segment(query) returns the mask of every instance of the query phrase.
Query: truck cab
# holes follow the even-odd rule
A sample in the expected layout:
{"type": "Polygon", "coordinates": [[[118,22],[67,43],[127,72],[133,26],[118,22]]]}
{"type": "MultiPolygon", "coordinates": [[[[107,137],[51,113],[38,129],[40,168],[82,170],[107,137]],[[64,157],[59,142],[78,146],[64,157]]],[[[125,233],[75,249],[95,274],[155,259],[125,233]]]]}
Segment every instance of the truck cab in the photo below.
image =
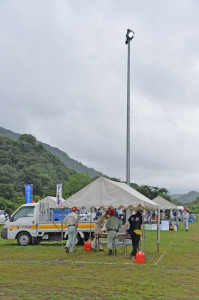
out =
{"type": "Polygon", "coordinates": [[[17,239],[18,244],[21,245],[27,245],[32,243],[32,238],[36,237],[37,235],[37,226],[38,206],[35,202],[34,204],[29,204],[23,205],[14,212],[9,220],[6,221],[2,230],[1,234],[2,238],[9,239],[17,239]]]}

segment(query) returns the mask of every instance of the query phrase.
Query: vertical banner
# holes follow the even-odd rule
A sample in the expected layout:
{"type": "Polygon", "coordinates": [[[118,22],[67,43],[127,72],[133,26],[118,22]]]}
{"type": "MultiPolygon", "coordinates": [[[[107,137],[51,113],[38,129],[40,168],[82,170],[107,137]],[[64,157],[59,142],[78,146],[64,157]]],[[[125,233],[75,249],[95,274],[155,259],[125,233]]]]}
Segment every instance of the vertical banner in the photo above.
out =
{"type": "Polygon", "coordinates": [[[56,205],[59,206],[61,205],[62,201],[62,184],[57,184],[56,200],[56,205]]]}
{"type": "Polygon", "coordinates": [[[32,197],[33,185],[31,184],[29,185],[25,185],[25,204],[32,203],[32,197]]]}

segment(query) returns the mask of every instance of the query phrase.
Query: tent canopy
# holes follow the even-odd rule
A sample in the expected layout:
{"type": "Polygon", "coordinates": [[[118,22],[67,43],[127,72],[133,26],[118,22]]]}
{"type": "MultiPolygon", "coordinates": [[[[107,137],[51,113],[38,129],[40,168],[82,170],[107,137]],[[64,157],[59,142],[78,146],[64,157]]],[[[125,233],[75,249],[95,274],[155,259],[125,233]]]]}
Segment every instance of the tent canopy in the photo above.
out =
{"type": "Polygon", "coordinates": [[[131,208],[133,209],[140,208],[152,210],[153,209],[158,209],[158,205],[128,185],[124,183],[118,182],[113,181],[103,177],[99,177],[99,178],[76,193],[70,197],[62,203],[64,207],[70,208],[74,206],[78,208],[90,208],[94,207],[98,209],[99,208],[103,208],[105,209],[109,207],[111,208],[115,208],[119,209],[124,208],[126,209],[131,208]]]}
{"type": "MultiPolygon", "coordinates": [[[[56,197],[46,196],[48,197],[46,197],[39,201],[41,203],[50,205],[49,206],[49,208],[58,208],[56,209],[61,208],[65,207],[63,205],[63,204],[62,204],[58,206],[57,205],[56,201],[56,197]]],[[[64,199],[63,198],[61,199],[62,203],[63,203],[64,199]]]]}
{"type": "Polygon", "coordinates": [[[155,203],[160,205],[160,209],[164,209],[162,210],[169,209],[177,209],[177,206],[167,200],[160,196],[158,196],[154,199],[153,200],[155,203]]]}

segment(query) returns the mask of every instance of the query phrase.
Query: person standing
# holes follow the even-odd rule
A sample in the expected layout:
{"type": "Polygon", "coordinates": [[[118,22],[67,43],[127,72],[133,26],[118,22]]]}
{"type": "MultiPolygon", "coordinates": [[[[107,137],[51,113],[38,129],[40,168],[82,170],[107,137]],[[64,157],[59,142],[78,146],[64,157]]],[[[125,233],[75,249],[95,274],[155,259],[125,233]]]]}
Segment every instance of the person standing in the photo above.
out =
{"type": "Polygon", "coordinates": [[[188,223],[189,215],[188,208],[184,208],[182,215],[184,227],[185,230],[188,231],[188,223]]]}
{"type": "Polygon", "coordinates": [[[165,218],[165,213],[161,208],[160,213],[160,220],[164,220],[165,218]]]}
{"type": "Polygon", "coordinates": [[[121,227],[122,229],[122,225],[121,223],[117,217],[115,217],[115,210],[113,209],[107,211],[107,214],[111,215],[110,216],[107,221],[106,224],[106,229],[108,233],[107,240],[107,246],[109,251],[108,255],[112,255],[112,249],[114,244],[115,246],[115,240],[118,232],[121,227]]]}
{"type": "Polygon", "coordinates": [[[100,211],[97,218],[97,221],[95,225],[94,232],[94,240],[90,248],[91,250],[96,251],[96,249],[97,237],[95,236],[98,236],[99,242],[99,251],[105,251],[102,249],[101,242],[101,238],[99,237],[102,232],[102,229],[104,225],[104,223],[106,219],[108,214],[107,211],[103,216],[100,211]]]}
{"type": "Polygon", "coordinates": [[[72,212],[64,218],[63,222],[67,227],[68,225],[68,239],[66,243],[65,249],[66,253],[69,253],[69,248],[70,250],[70,252],[76,252],[75,249],[76,240],[77,236],[78,216],[77,213],[78,213],[78,209],[75,207],[73,207],[72,210],[72,212]]]}
{"type": "Polygon", "coordinates": [[[177,221],[177,212],[175,211],[173,212],[174,220],[175,221],[177,221]]]}
{"type": "Polygon", "coordinates": [[[100,217],[101,213],[99,209],[97,209],[96,215],[94,219],[95,220],[99,219],[98,218],[99,215],[100,217]]]}
{"type": "MultiPolygon", "coordinates": [[[[125,226],[126,234],[129,233],[131,237],[132,243],[132,251],[130,255],[131,260],[132,259],[135,259],[136,254],[138,251],[139,247],[139,243],[141,234],[142,218],[142,214],[140,210],[137,210],[135,214],[133,214],[129,217],[128,222],[125,226]],[[127,232],[127,230],[129,224],[129,228],[127,232]]],[[[142,229],[142,236],[144,232],[142,227],[142,229]]]]}

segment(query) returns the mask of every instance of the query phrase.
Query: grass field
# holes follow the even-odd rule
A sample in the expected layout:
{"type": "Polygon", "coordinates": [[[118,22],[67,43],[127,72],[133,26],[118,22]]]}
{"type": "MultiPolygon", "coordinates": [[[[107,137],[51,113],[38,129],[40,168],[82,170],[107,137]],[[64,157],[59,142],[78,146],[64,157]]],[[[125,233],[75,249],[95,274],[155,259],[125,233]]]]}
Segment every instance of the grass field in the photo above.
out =
{"type": "Polygon", "coordinates": [[[11,241],[0,239],[0,299],[104,299],[199,299],[199,221],[195,223],[189,223],[190,228],[188,232],[185,231],[181,222],[178,231],[161,232],[159,253],[157,253],[157,233],[153,231],[146,231],[146,264],[137,264],[128,258],[132,247],[128,246],[128,256],[124,256],[123,249],[119,248],[117,256],[107,256],[107,248],[104,246],[105,251],[97,253],[85,251],[83,246],[76,246],[77,253],[69,254],[62,252],[62,243],[42,243],[38,245],[23,247],[17,245],[16,241],[11,241]]]}

